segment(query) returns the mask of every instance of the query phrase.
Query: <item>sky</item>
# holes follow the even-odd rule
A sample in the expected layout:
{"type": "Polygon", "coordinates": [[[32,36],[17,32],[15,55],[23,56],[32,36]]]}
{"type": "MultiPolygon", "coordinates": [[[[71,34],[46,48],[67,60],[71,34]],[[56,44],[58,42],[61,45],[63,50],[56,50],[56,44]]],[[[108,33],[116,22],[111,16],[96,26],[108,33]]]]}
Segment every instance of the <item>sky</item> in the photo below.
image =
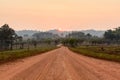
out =
{"type": "Polygon", "coordinates": [[[4,24],[9,24],[9,26],[16,30],[40,30],[44,31],[52,29],[60,29],[65,31],[78,30],[85,30],[89,29],[102,30],[112,29],[117,27],[120,26],[120,0],[0,0],[0,26],[2,26],[4,24]]]}

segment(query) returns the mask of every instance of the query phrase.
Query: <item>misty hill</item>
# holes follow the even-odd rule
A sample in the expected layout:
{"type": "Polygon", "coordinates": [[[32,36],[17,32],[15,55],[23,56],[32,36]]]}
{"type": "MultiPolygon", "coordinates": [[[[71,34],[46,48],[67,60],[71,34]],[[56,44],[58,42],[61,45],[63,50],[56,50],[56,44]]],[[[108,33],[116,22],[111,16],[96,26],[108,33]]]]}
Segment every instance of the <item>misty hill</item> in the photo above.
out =
{"type": "Polygon", "coordinates": [[[57,29],[52,30],[46,31],[53,34],[56,34],[61,37],[64,37],[70,33],[72,32],[70,31],[61,31],[57,29]]]}
{"type": "Polygon", "coordinates": [[[33,33],[33,38],[38,40],[45,39],[56,39],[60,37],[56,34],[54,34],[47,32],[39,32],[34,34],[33,33]]]}
{"type": "MultiPolygon", "coordinates": [[[[30,37],[32,37],[33,34],[38,33],[41,31],[29,30],[23,30],[21,31],[16,31],[16,32],[19,36],[23,36],[28,35],[30,37]]],[[[93,37],[94,36],[102,37],[105,31],[101,31],[93,30],[82,30],[80,31],[86,34],[90,33],[93,37]]],[[[60,36],[60,37],[64,37],[73,31],[62,31],[56,29],[47,31],[45,31],[53,34],[56,34],[60,36]]]]}
{"type": "MultiPolygon", "coordinates": [[[[103,37],[103,36],[105,32],[106,31],[100,31],[94,30],[90,29],[92,30],[83,30],[79,31],[82,32],[86,34],[90,33],[93,37],[94,36],[103,37]]],[[[73,31],[60,31],[56,29],[54,30],[49,30],[48,32],[55,34],[59,34],[57,35],[64,37],[73,31]]],[[[75,32],[75,31],[74,30],[74,32],[75,32]]]]}
{"type": "Polygon", "coordinates": [[[92,30],[84,30],[80,31],[84,33],[87,34],[89,33],[93,36],[103,37],[103,36],[105,32],[106,31],[100,31],[94,30],[90,29],[92,30]]]}
{"type": "Polygon", "coordinates": [[[29,35],[27,36],[32,36],[34,34],[39,32],[40,31],[32,30],[22,30],[20,31],[16,31],[17,35],[22,36],[29,35]]]}

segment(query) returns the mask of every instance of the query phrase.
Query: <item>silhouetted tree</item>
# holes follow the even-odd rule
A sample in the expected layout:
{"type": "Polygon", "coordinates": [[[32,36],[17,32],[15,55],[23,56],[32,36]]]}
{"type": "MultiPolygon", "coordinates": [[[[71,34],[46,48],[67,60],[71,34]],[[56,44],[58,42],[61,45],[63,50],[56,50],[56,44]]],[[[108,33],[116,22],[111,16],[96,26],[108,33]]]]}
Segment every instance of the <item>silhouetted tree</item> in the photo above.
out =
{"type": "Polygon", "coordinates": [[[11,28],[10,28],[8,24],[4,24],[0,29],[0,40],[1,44],[0,44],[2,49],[9,49],[9,46],[12,51],[13,46],[13,42],[16,36],[15,31],[11,28]]]}
{"type": "Polygon", "coordinates": [[[33,39],[32,42],[32,43],[35,49],[37,46],[37,41],[33,39]]]}
{"type": "Polygon", "coordinates": [[[116,30],[109,30],[105,32],[104,37],[105,39],[110,41],[114,43],[120,43],[120,27],[116,28],[114,29],[116,30]]]}

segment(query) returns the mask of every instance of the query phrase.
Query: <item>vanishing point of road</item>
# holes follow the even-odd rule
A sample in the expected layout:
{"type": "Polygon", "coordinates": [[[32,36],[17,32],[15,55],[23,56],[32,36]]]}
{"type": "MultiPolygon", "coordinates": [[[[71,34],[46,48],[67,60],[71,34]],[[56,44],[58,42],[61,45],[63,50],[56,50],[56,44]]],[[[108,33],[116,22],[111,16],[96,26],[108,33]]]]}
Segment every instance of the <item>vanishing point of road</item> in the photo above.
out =
{"type": "Polygon", "coordinates": [[[0,80],[120,80],[120,64],[115,62],[107,61],[93,58],[80,55],[75,53],[71,51],[67,48],[66,47],[62,47],[60,48],[55,50],[42,54],[30,57],[23,59],[22,59],[12,62],[7,63],[0,65],[0,80]]]}

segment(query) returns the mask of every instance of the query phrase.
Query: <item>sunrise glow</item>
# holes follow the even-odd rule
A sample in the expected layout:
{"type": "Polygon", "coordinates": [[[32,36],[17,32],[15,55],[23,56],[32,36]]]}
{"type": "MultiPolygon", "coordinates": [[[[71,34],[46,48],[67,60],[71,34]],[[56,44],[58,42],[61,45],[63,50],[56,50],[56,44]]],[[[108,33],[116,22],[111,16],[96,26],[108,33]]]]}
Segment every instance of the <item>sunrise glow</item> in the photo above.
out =
{"type": "Polygon", "coordinates": [[[105,30],[113,28],[120,26],[120,4],[120,0],[0,0],[0,25],[2,25],[6,23],[16,30],[22,30],[26,29],[33,30],[47,30],[59,28],[59,27],[63,29],[61,30],[79,30],[92,29],[101,30],[105,30]]]}

